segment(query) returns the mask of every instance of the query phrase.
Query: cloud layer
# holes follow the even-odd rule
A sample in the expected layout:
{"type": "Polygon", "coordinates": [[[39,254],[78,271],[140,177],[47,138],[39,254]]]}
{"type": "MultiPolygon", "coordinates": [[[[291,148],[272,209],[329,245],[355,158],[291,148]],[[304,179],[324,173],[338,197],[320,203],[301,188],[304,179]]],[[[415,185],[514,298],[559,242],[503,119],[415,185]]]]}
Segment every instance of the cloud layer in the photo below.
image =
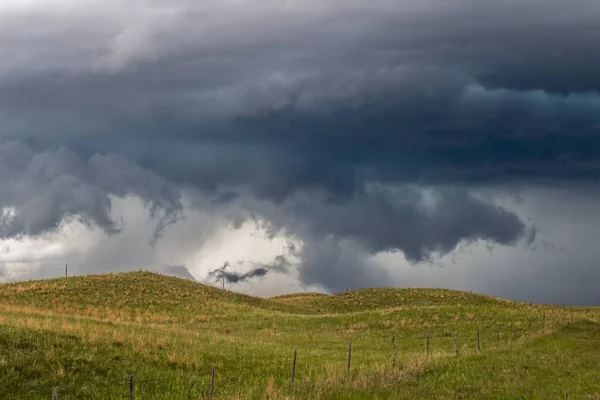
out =
{"type": "Polygon", "coordinates": [[[121,156],[113,154],[96,154],[87,160],[64,148],[36,152],[22,143],[16,142],[6,142],[0,145],[0,207],[2,214],[0,229],[0,237],[5,239],[26,236],[36,236],[55,232],[64,219],[73,219],[100,227],[110,234],[118,232],[118,223],[112,219],[110,196],[124,197],[129,196],[139,197],[148,205],[151,216],[159,216],[160,220],[156,235],[159,235],[166,224],[175,222],[183,207],[179,191],[167,181],[121,156]]]}
{"type": "Polygon", "coordinates": [[[287,235],[301,242],[299,280],[337,290],[349,286],[385,284],[389,276],[370,261],[378,253],[401,251],[410,262],[426,262],[454,251],[459,246],[480,241],[507,246],[531,242],[536,236],[533,224],[482,192],[488,189],[528,185],[547,186],[572,182],[590,185],[600,177],[600,81],[597,74],[600,6],[595,0],[454,1],[356,0],[227,1],[149,0],[130,1],[54,0],[21,2],[7,1],[0,5],[0,101],[0,237],[4,239],[51,234],[65,220],[76,219],[115,234],[120,228],[110,209],[113,198],[139,197],[159,222],[154,241],[166,227],[185,215],[185,204],[219,215],[223,222],[238,225],[254,218],[275,234],[287,235]]]}

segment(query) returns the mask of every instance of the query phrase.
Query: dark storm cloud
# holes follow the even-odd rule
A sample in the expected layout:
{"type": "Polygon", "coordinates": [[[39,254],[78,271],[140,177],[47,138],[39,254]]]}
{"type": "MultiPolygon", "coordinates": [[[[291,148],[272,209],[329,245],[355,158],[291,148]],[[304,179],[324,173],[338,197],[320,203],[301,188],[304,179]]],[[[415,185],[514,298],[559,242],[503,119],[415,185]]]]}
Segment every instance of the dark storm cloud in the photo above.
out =
{"type": "Polygon", "coordinates": [[[64,219],[74,219],[103,228],[107,232],[114,233],[119,231],[118,222],[111,217],[111,201],[110,196],[125,197],[129,195],[137,196],[147,204],[152,217],[158,217],[159,221],[156,236],[160,234],[165,225],[175,221],[183,208],[179,191],[164,179],[140,167],[122,156],[111,154],[96,154],[88,159],[82,159],[79,155],[64,148],[36,152],[31,148],[19,142],[4,142],[0,146],[0,208],[2,215],[0,222],[0,239],[12,238],[24,236],[37,236],[55,231],[64,219]]]}
{"type": "Polygon", "coordinates": [[[299,240],[302,244],[301,248],[289,250],[299,261],[298,279],[305,285],[319,284],[332,291],[340,291],[347,288],[386,286],[390,283],[387,271],[376,264],[371,258],[380,253],[401,251],[411,263],[432,263],[458,247],[479,241],[492,245],[514,246],[520,243],[528,246],[535,239],[536,227],[526,225],[516,214],[495,203],[492,199],[471,193],[468,189],[453,187],[423,187],[412,185],[405,185],[392,188],[376,186],[367,188],[366,192],[346,201],[325,202],[306,195],[291,196],[276,207],[264,202],[245,204],[244,208],[265,219],[256,222],[272,236],[282,233],[299,240]]]}
{"type": "MultiPolygon", "coordinates": [[[[590,74],[597,62],[598,31],[595,27],[600,8],[593,0],[578,0],[574,5],[559,1],[427,1],[419,2],[398,1],[304,2],[251,4],[243,1],[230,8],[211,1],[205,3],[149,1],[121,6],[92,1],[64,13],[46,12],[2,14],[4,60],[9,60],[3,74],[0,104],[6,113],[2,132],[84,137],[104,138],[112,149],[127,143],[124,137],[154,138],[156,148],[177,138],[203,146],[216,143],[238,144],[242,165],[245,157],[265,157],[269,164],[291,157],[298,166],[281,180],[330,184],[303,170],[316,161],[326,168],[342,169],[367,163],[381,175],[399,175],[437,177],[448,167],[455,167],[454,176],[483,174],[485,178],[519,169],[548,173],[543,166],[560,167],[552,158],[559,158],[578,175],[590,172],[573,162],[590,140],[597,147],[599,108],[597,74],[590,74]],[[544,155],[520,152],[521,140],[530,140],[524,146],[546,145],[548,135],[588,137],[588,142],[571,144],[565,149],[550,148],[544,155]],[[51,34],[37,33],[40,20],[57,27],[51,34]],[[22,43],[28,44],[28,57],[19,56],[22,43]],[[259,139],[269,145],[248,151],[259,139]],[[93,19],[94,29],[85,27],[93,19]]],[[[170,154],[155,167],[180,162],[171,173],[175,179],[191,158],[170,154]]],[[[242,167],[225,165],[233,180],[248,181],[242,167]]],[[[196,181],[212,180],[198,171],[196,181]]]]}
{"type": "Polygon", "coordinates": [[[303,239],[301,279],[340,289],[332,270],[349,277],[343,285],[385,282],[385,275],[367,267],[369,254],[401,250],[413,262],[450,252],[460,243],[481,240],[510,246],[534,234],[516,214],[474,194],[479,185],[567,180],[594,181],[600,176],[600,80],[597,74],[600,6],[596,0],[455,1],[350,0],[233,3],[153,0],[123,3],[119,2],[54,0],[34,8],[0,5],[0,137],[19,141],[2,146],[17,146],[24,156],[9,149],[2,156],[7,169],[1,172],[5,186],[0,202],[8,213],[2,220],[3,237],[39,234],[53,230],[65,218],[76,216],[111,231],[118,229],[110,214],[110,196],[137,195],[162,214],[159,229],[176,220],[182,208],[178,188],[186,186],[212,196],[215,210],[236,205],[263,218],[277,231],[288,231],[303,239]],[[352,243],[364,253],[349,264],[352,243]],[[419,186],[428,188],[434,200],[426,198],[419,186]]]}
{"type": "MultiPolygon", "coordinates": [[[[223,266],[209,271],[208,274],[208,278],[218,282],[224,280],[230,283],[238,283],[250,280],[256,278],[263,277],[272,272],[281,273],[288,273],[296,266],[283,255],[279,255],[270,263],[263,264],[251,262],[252,268],[244,272],[232,270],[229,262],[225,262],[223,266]]],[[[239,261],[237,265],[242,265],[246,263],[239,261]]]]}
{"type": "Polygon", "coordinates": [[[354,242],[346,240],[339,240],[329,237],[305,241],[299,255],[302,262],[298,277],[301,283],[308,285],[318,285],[332,292],[342,292],[348,289],[355,289],[367,287],[386,287],[390,285],[390,277],[385,269],[369,260],[369,255],[363,251],[362,247],[354,242]]]}
{"type": "Polygon", "coordinates": [[[389,251],[402,250],[410,261],[417,262],[429,260],[434,252],[444,254],[452,250],[462,241],[473,241],[478,239],[506,245],[513,245],[525,235],[527,227],[517,216],[501,207],[472,195],[463,189],[445,188],[426,191],[410,187],[405,187],[394,190],[375,190],[343,205],[328,206],[296,204],[294,215],[300,225],[305,221],[311,236],[325,237],[332,234],[336,237],[354,240],[371,254],[389,251]]]}

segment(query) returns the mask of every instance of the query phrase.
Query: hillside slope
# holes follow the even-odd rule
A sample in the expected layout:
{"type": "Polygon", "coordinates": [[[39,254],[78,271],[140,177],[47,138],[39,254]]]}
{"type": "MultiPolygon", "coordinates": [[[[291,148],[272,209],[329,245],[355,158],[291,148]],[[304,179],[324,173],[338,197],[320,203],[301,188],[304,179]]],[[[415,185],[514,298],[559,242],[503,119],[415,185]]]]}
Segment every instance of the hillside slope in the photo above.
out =
{"type": "Polygon", "coordinates": [[[140,271],[134,272],[113,274],[81,276],[15,283],[0,285],[0,306],[30,307],[41,310],[77,315],[117,320],[192,323],[197,322],[197,318],[226,313],[243,313],[251,310],[255,312],[262,310],[266,312],[307,312],[304,308],[260,298],[223,290],[196,282],[151,272],[140,271]]]}
{"type": "Polygon", "coordinates": [[[368,289],[335,295],[297,294],[268,299],[251,297],[181,279],[144,272],[68,278],[0,285],[0,399],[44,399],[57,387],[61,399],[112,399],[126,396],[128,375],[135,376],[137,399],[183,399],[207,397],[212,363],[217,368],[215,399],[286,398],[290,390],[290,369],[295,349],[298,355],[294,398],[399,398],[446,398],[457,392],[461,398],[501,397],[497,388],[525,398],[551,398],[561,392],[592,396],[600,390],[592,372],[600,366],[595,349],[600,349],[600,339],[597,334],[597,309],[583,308],[565,309],[560,307],[521,304],[479,295],[436,289],[368,289]],[[577,380],[560,379],[568,364],[577,380]],[[351,376],[347,377],[349,339],[352,343],[351,376]],[[493,387],[485,380],[500,375],[502,385],[493,387]],[[538,359],[556,366],[552,370],[538,366],[538,359]]]}
{"type": "Polygon", "coordinates": [[[253,312],[301,314],[362,312],[407,307],[490,305],[514,306],[518,304],[506,300],[446,289],[362,289],[334,295],[315,293],[299,293],[279,296],[268,299],[250,296],[183,279],[151,272],[140,271],[127,273],[81,276],[6,284],[0,285],[0,307],[9,308],[30,307],[34,309],[68,314],[123,321],[146,321],[172,323],[195,323],[199,318],[228,315],[233,316],[253,312]]]}
{"type": "Polygon", "coordinates": [[[339,313],[364,311],[400,307],[410,307],[475,305],[518,306],[518,303],[489,296],[468,293],[454,290],[438,289],[403,288],[399,289],[385,288],[371,288],[351,291],[333,295],[328,295],[317,293],[302,293],[273,297],[272,300],[285,304],[299,306],[307,310],[339,313]]]}

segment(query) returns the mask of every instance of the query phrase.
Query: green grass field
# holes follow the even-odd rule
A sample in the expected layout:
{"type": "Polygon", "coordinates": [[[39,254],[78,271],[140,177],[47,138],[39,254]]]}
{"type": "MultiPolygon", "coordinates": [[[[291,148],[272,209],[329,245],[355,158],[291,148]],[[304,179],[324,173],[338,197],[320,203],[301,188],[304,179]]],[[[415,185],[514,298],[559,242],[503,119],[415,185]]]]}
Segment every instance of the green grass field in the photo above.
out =
{"type": "Polygon", "coordinates": [[[518,303],[492,297],[442,289],[365,289],[336,295],[298,294],[262,299],[221,290],[186,280],[145,272],[135,272],[0,285],[0,399],[48,399],[55,387],[61,399],[128,399],[128,376],[134,375],[136,399],[179,399],[208,398],[213,363],[216,367],[214,399],[294,399],[483,398],[600,398],[600,338],[597,309],[518,303]],[[298,350],[294,390],[290,387],[293,352],[298,350]],[[348,378],[348,341],[352,340],[351,372],[348,378]],[[427,334],[430,338],[427,357],[427,334]]]}

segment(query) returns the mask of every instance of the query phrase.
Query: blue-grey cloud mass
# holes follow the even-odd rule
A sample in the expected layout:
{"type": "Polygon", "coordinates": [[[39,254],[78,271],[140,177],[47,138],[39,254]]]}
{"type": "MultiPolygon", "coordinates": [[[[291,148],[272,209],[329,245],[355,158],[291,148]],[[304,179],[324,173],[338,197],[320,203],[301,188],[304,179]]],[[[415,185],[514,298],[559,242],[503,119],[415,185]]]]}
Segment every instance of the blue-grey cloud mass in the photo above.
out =
{"type": "Polygon", "coordinates": [[[0,10],[0,239],[50,234],[65,220],[76,219],[118,235],[119,225],[111,215],[111,198],[139,197],[160,221],[155,237],[185,216],[185,206],[209,208],[234,224],[256,218],[274,234],[285,233],[301,240],[299,280],[332,289],[383,284],[389,278],[367,259],[382,252],[402,252],[409,262],[426,262],[453,252],[461,245],[480,241],[503,246],[530,246],[536,237],[536,225],[486,193],[523,187],[594,186],[600,177],[600,75],[595,71],[600,61],[600,3],[594,0],[525,0],[521,1],[425,0],[230,1],[146,0],[132,1],[56,0],[22,3],[10,0],[0,10]]]}

